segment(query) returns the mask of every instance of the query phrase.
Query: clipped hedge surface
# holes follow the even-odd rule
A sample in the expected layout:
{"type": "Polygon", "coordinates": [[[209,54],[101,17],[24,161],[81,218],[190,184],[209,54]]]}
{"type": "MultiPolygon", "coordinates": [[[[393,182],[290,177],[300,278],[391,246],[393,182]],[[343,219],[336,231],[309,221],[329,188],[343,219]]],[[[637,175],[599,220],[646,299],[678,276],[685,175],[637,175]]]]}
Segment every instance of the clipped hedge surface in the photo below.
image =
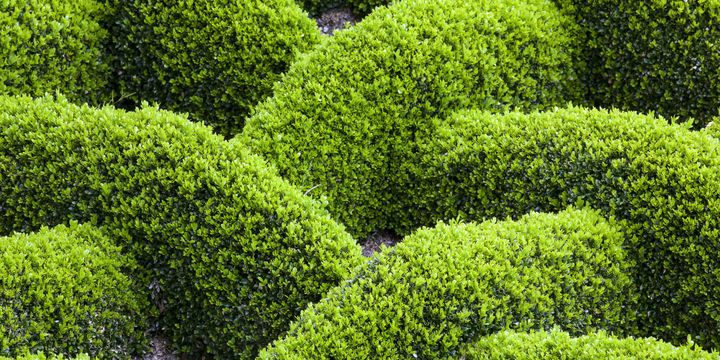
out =
{"type": "Polygon", "coordinates": [[[39,351],[44,351],[68,355],[86,353],[95,358],[121,359],[140,354],[148,347],[145,332],[150,327],[142,310],[147,310],[147,295],[140,291],[121,270],[133,268],[133,260],[120,255],[120,249],[98,230],[90,226],[73,223],[68,227],[60,225],[52,229],[44,227],[36,234],[20,234],[0,238],[0,356],[18,356],[39,351]]]}
{"type": "Polygon", "coordinates": [[[72,219],[104,226],[115,241],[136,257],[143,272],[136,275],[158,292],[154,300],[159,304],[167,334],[178,350],[190,357],[251,358],[263,347],[285,331],[290,321],[309,303],[315,301],[348,275],[349,270],[361,261],[360,249],[343,229],[332,220],[324,209],[282,179],[258,157],[239,147],[231,145],[202,125],[189,122],[184,117],[150,107],[128,113],[108,107],[100,109],[74,106],[64,100],[0,97],[0,234],[15,230],[26,231],[72,219]]]}
{"type": "Polygon", "coordinates": [[[354,236],[363,237],[375,230],[399,227],[389,220],[406,211],[395,204],[395,194],[405,188],[409,179],[395,170],[397,164],[407,161],[418,150],[414,140],[433,133],[433,119],[444,118],[455,110],[475,106],[498,112],[510,108],[527,109],[544,108],[582,97],[572,64],[574,40],[567,29],[575,26],[570,19],[562,16],[550,0],[461,1],[457,0],[404,0],[386,8],[379,8],[357,25],[330,38],[294,64],[275,90],[274,96],[256,108],[256,113],[249,119],[240,141],[275,165],[282,176],[317,197],[327,196],[333,216],[346,225],[354,236]]]}
{"type": "Polygon", "coordinates": [[[526,333],[520,333],[512,331],[504,331],[481,339],[463,349],[460,358],[468,360],[484,360],[503,359],[526,360],[554,360],[558,359],[591,360],[603,359],[610,360],[642,360],[689,359],[718,360],[720,356],[716,353],[711,354],[691,345],[676,347],[652,338],[617,338],[604,332],[595,333],[580,337],[574,338],[567,333],[554,328],[550,333],[541,331],[526,333]]]}
{"type": "Polygon", "coordinates": [[[36,354],[29,354],[20,356],[13,358],[0,357],[1,360],[90,360],[90,357],[86,354],[76,356],[78,357],[73,357],[69,358],[62,355],[46,355],[43,353],[36,354]]]}
{"type": "Polygon", "coordinates": [[[709,123],[707,127],[703,129],[703,132],[715,138],[720,139],[720,117],[716,117],[713,121],[709,123]]]}
{"type": "Polygon", "coordinates": [[[652,111],[667,118],[676,117],[683,121],[694,117],[696,128],[701,128],[714,116],[718,116],[720,93],[720,0],[555,0],[558,4],[582,26],[585,38],[585,60],[590,71],[584,81],[587,86],[589,98],[596,106],[611,107],[642,112],[652,111]]]}
{"type": "Polygon", "coordinates": [[[592,211],[571,209],[555,215],[532,213],[515,222],[490,221],[479,224],[438,224],[435,229],[422,228],[393,248],[385,251],[357,270],[350,279],[329,292],[324,299],[303,311],[286,336],[261,353],[260,359],[437,359],[455,355],[462,344],[504,329],[548,329],[556,324],[576,335],[598,328],[617,329],[632,320],[632,312],[624,307],[632,304],[632,285],[625,272],[627,265],[622,247],[623,235],[618,228],[592,211]]]}
{"type": "Polygon", "coordinates": [[[253,106],[271,93],[273,84],[295,59],[300,52],[307,51],[320,41],[320,33],[315,23],[291,0],[202,0],[169,2],[161,0],[109,0],[115,14],[107,26],[114,36],[110,51],[116,58],[115,62],[118,91],[122,96],[135,102],[146,101],[157,102],[162,108],[189,113],[190,118],[212,126],[216,132],[228,137],[240,132],[253,106]]]}
{"type": "Polygon", "coordinates": [[[105,89],[110,73],[103,51],[103,43],[107,37],[107,32],[98,24],[106,14],[101,2],[93,0],[3,0],[0,4],[0,94],[16,95],[23,94],[38,96],[48,93],[60,92],[73,101],[97,104],[105,100],[105,89]]]}
{"type": "Polygon", "coordinates": [[[428,138],[420,148],[423,159],[413,166],[417,182],[406,193],[413,197],[404,206],[414,206],[415,223],[428,224],[438,219],[457,218],[471,220],[492,217],[517,217],[531,211],[554,212],[572,204],[589,206],[626,223],[628,256],[635,261],[634,278],[641,295],[639,324],[642,336],[655,336],[677,343],[685,343],[688,332],[698,344],[710,348],[720,346],[720,147],[717,140],[650,116],[619,112],[571,108],[532,114],[511,113],[501,116],[478,111],[459,112],[444,123],[434,138],[428,138]]]}

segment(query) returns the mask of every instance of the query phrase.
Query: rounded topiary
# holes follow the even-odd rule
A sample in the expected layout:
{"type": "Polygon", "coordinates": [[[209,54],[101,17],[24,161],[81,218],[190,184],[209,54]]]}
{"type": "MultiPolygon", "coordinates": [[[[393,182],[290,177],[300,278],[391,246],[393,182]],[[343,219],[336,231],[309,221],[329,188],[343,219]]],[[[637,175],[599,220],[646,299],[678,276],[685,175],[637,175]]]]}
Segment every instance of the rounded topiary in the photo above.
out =
{"type": "Polygon", "coordinates": [[[524,109],[542,108],[580,98],[579,86],[572,65],[574,41],[567,29],[573,27],[571,19],[562,16],[550,0],[463,1],[459,0],[404,0],[386,8],[379,8],[353,28],[335,35],[296,62],[276,88],[274,96],[256,108],[256,114],[250,119],[239,140],[264,156],[279,169],[280,174],[313,196],[327,196],[332,214],[346,225],[355,236],[362,238],[373,230],[409,226],[398,216],[410,210],[396,206],[394,197],[411,182],[397,166],[415,155],[417,148],[414,139],[432,135],[435,119],[442,119],[453,111],[475,105],[498,112],[511,108],[524,109]]]}
{"type": "Polygon", "coordinates": [[[430,224],[438,219],[457,218],[471,220],[492,217],[516,217],[531,211],[554,212],[572,204],[589,206],[626,223],[628,256],[635,261],[634,280],[640,290],[639,334],[681,343],[691,334],[694,341],[709,348],[720,346],[720,180],[720,145],[716,139],[650,116],[619,112],[571,108],[542,113],[495,115],[479,111],[460,112],[447,120],[432,138],[419,147],[424,159],[413,165],[417,182],[407,189],[408,200],[398,199],[411,208],[417,224],[430,224]]]}
{"type": "Polygon", "coordinates": [[[676,117],[682,121],[694,118],[696,128],[701,128],[714,116],[718,115],[718,100],[720,96],[720,0],[650,0],[646,1],[626,0],[555,0],[564,11],[573,16],[582,27],[585,38],[585,58],[589,72],[584,80],[587,85],[589,100],[597,106],[617,108],[642,112],[652,111],[667,118],[676,117]]]}
{"type": "Polygon", "coordinates": [[[556,215],[530,214],[515,222],[490,221],[479,224],[439,224],[435,229],[420,229],[391,250],[387,250],[361,267],[345,282],[329,292],[324,299],[303,311],[286,336],[261,353],[261,359],[440,359],[456,354],[463,344],[504,329],[548,329],[556,325],[577,335],[598,328],[616,329],[632,319],[632,312],[624,307],[632,304],[632,287],[625,270],[627,266],[622,248],[623,236],[616,227],[592,211],[569,210],[556,215]]]}
{"type": "Polygon", "coordinates": [[[177,349],[190,357],[251,358],[263,347],[286,330],[290,322],[307,304],[316,300],[347,276],[350,269],[361,262],[360,249],[342,227],[335,223],[321,206],[284,181],[258,157],[240,147],[231,145],[202,125],[189,122],[185,117],[152,108],[127,113],[110,107],[95,109],[70,105],[64,99],[13,97],[0,97],[0,234],[16,230],[28,231],[41,225],[62,223],[70,219],[102,225],[114,240],[137,258],[141,271],[136,275],[157,292],[154,298],[160,309],[166,333],[177,349]]]}
{"type": "Polygon", "coordinates": [[[371,13],[376,7],[387,5],[391,5],[395,1],[401,1],[399,0],[347,0],[348,4],[352,6],[352,7],[358,14],[365,15],[371,13]]]}
{"type": "Polygon", "coordinates": [[[107,33],[99,24],[105,14],[105,10],[100,1],[90,0],[7,0],[0,3],[0,94],[41,96],[45,93],[61,92],[73,101],[95,103],[99,103],[106,100],[104,95],[110,72],[102,46],[107,37],[107,33]]]}
{"type": "Polygon", "coordinates": [[[23,234],[0,238],[0,356],[18,356],[39,351],[68,355],[86,353],[96,358],[115,359],[128,358],[133,354],[138,355],[147,348],[145,333],[149,326],[143,311],[147,309],[147,296],[138,290],[130,279],[120,271],[124,268],[132,268],[133,260],[120,255],[119,250],[98,230],[88,225],[80,226],[74,223],[69,226],[58,226],[52,229],[43,228],[37,233],[29,235],[23,234]]]}
{"type": "Polygon", "coordinates": [[[228,137],[240,132],[247,116],[255,104],[270,94],[273,84],[301,52],[308,50],[320,41],[320,33],[314,22],[291,0],[202,0],[169,2],[160,0],[109,0],[114,15],[107,25],[113,34],[113,41],[109,50],[116,58],[115,63],[118,91],[122,97],[138,103],[142,101],[157,102],[162,108],[189,113],[190,118],[212,126],[216,132],[228,137]]]}
{"type": "Polygon", "coordinates": [[[619,338],[600,332],[575,338],[569,334],[554,328],[550,333],[541,331],[526,333],[520,333],[512,331],[504,331],[481,339],[465,347],[461,352],[460,359],[473,360],[499,360],[503,359],[526,360],[556,360],[560,359],[593,360],[601,359],[612,360],[659,360],[674,359],[719,360],[720,356],[716,353],[710,354],[689,344],[681,347],[676,347],[652,338],[619,338]]]}

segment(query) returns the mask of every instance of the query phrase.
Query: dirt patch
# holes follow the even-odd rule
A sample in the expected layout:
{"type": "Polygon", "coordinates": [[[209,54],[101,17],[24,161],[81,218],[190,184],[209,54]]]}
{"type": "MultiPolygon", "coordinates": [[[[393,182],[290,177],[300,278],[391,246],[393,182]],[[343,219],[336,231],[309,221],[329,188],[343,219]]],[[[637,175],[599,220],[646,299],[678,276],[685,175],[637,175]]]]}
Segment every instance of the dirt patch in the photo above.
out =
{"type": "Polygon", "coordinates": [[[389,247],[393,246],[402,240],[400,236],[393,232],[389,230],[383,230],[381,231],[375,231],[371,234],[368,237],[365,241],[361,243],[362,251],[363,256],[370,257],[376,252],[378,252],[382,250],[384,246],[389,247]]]}
{"type": "Polygon", "coordinates": [[[347,26],[351,26],[359,21],[359,17],[355,16],[350,8],[346,7],[340,7],[338,8],[330,9],[321,14],[315,19],[318,27],[324,35],[332,35],[335,31],[343,29],[347,26]]]}

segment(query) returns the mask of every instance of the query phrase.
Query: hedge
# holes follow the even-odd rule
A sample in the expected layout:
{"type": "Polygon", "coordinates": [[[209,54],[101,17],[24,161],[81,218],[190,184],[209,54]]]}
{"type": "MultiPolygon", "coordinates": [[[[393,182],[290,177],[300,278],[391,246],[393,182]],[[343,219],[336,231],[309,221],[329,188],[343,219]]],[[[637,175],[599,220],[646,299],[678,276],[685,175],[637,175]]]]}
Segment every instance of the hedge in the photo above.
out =
{"type": "Polygon", "coordinates": [[[548,0],[461,1],[457,0],[404,0],[386,8],[379,8],[353,28],[333,36],[296,62],[276,88],[272,98],[258,106],[238,140],[275,165],[282,176],[317,198],[327,197],[331,213],[349,228],[354,237],[364,237],[372,231],[398,227],[387,220],[406,210],[395,206],[394,194],[406,187],[407,177],[395,170],[396,165],[405,161],[418,150],[414,140],[432,133],[434,119],[442,119],[455,110],[476,105],[497,112],[510,108],[535,109],[579,99],[582,95],[572,65],[574,39],[566,29],[575,26],[548,0]]]}
{"type": "Polygon", "coordinates": [[[715,117],[703,130],[703,132],[715,138],[720,139],[720,117],[715,117]]]}
{"type": "Polygon", "coordinates": [[[245,119],[255,104],[270,94],[273,84],[301,52],[307,51],[320,41],[320,33],[315,23],[291,0],[202,0],[169,2],[160,0],[109,0],[115,15],[106,25],[114,36],[108,51],[116,58],[115,63],[118,93],[127,100],[157,102],[162,108],[189,113],[191,119],[211,125],[217,133],[230,137],[242,129],[245,119]]]}
{"type": "Polygon", "coordinates": [[[46,355],[43,353],[36,354],[28,354],[20,356],[13,358],[0,357],[1,360],[61,360],[90,360],[90,358],[87,354],[79,355],[75,357],[68,358],[61,355],[46,355]]]}
{"type": "Polygon", "coordinates": [[[31,230],[41,226],[62,223],[70,219],[104,226],[115,241],[136,257],[142,272],[135,275],[158,293],[153,298],[162,313],[165,332],[178,351],[192,358],[251,358],[265,345],[285,331],[290,322],[307,304],[316,300],[347,276],[350,269],[361,262],[360,249],[342,227],[335,223],[321,206],[284,181],[258,157],[239,147],[231,145],[202,125],[188,122],[185,117],[148,107],[134,112],[125,112],[108,107],[96,109],[71,105],[65,99],[13,97],[0,97],[0,212],[0,233],[31,230]]]}
{"type": "Polygon", "coordinates": [[[407,189],[407,198],[397,197],[407,207],[413,206],[414,223],[427,224],[439,219],[456,218],[471,220],[492,217],[516,217],[531,211],[555,212],[571,204],[589,206],[626,223],[628,256],[635,261],[634,280],[640,289],[641,301],[639,324],[642,336],[655,336],[677,343],[684,343],[689,333],[699,345],[711,347],[720,345],[720,169],[720,148],[717,140],[677,125],[668,125],[665,120],[634,113],[571,108],[525,115],[515,112],[500,116],[478,111],[460,112],[446,121],[433,138],[428,138],[420,148],[421,160],[414,164],[415,185],[407,189]]]}
{"type": "Polygon", "coordinates": [[[548,360],[565,359],[588,360],[604,359],[611,360],[635,360],[688,359],[718,360],[720,356],[716,353],[710,354],[692,345],[677,347],[652,338],[619,338],[600,332],[580,337],[572,338],[568,333],[555,329],[550,332],[539,331],[528,333],[520,333],[512,331],[504,331],[481,339],[463,349],[460,358],[468,360],[483,360],[504,359],[527,360],[548,360]]]}
{"type": "Polygon", "coordinates": [[[90,226],[74,223],[69,226],[59,226],[52,229],[44,227],[36,234],[19,234],[0,238],[0,356],[17,356],[38,351],[45,351],[68,355],[83,352],[95,358],[120,359],[141,354],[148,346],[144,333],[149,327],[143,311],[149,306],[146,295],[122,271],[133,266],[132,259],[121,256],[118,248],[98,230],[90,226]]]}
{"type": "Polygon", "coordinates": [[[588,85],[588,96],[596,106],[611,107],[642,112],[652,111],[667,118],[676,117],[682,121],[695,118],[695,128],[701,128],[714,116],[719,114],[718,100],[720,96],[720,0],[652,0],[646,1],[624,0],[555,0],[558,4],[582,26],[585,39],[585,59],[590,70],[584,82],[588,85]]]}
{"type": "Polygon", "coordinates": [[[23,94],[38,96],[48,93],[61,92],[73,101],[95,103],[105,101],[105,87],[111,74],[103,52],[103,44],[107,37],[107,32],[98,24],[106,14],[101,2],[93,0],[7,0],[0,2],[0,57],[2,64],[0,75],[0,94],[14,95],[23,94]]]}
{"type": "Polygon", "coordinates": [[[438,224],[435,229],[424,228],[405,238],[403,242],[377,256],[356,271],[351,278],[328,293],[325,298],[304,311],[285,337],[261,353],[260,359],[440,359],[456,354],[462,344],[504,329],[548,329],[556,324],[576,335],[598,328],[615,329],[632,320],[632,287],[626,271],[622,232],[593,211],[572,209],[555,215],[533,213],[515,222],[488,221],[480,224],[438,224]]]}

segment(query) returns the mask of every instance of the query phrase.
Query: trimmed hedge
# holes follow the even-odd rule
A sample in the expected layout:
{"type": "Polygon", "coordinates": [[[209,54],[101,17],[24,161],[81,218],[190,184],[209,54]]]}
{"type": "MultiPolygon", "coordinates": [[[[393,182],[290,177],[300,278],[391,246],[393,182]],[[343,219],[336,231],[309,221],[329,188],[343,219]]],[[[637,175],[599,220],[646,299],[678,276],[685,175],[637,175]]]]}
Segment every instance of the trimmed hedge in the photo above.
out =
{"type": "Polygon", "coordinates": [[[97,104],[105,100],[105,87],[111,74],[103,52],[103,44],[107,37],[107,33],[99,24],[106,11],[99,0],[7,0],[0,2],[0,73],[0,94],[41,96],[46,93],[60,92],[73,101],[97,104]]]}
{"type": "Polygon", "coordinates": [[[347,0],[347,1],[353,8],[357,13],[364,15],[368,14],[376,8],[380,6],[391,4],[395,1],[396,2],[401,0],[347,0]]]}
{"type": "Polygon", "coordinates": [[[333,216],[342,221],[357,238],[376,230],[398,227],[388,220],[408,210],[395,205],[394,195],[407,186],[408,178],[394,170],[397,164],[407,161],[418,150],[414,140],[433,134],[433,119],[444,118],[453,111],[476,105],[497,112],[512,108],[525,109],[544,108],[582,97],[572,64],[574,41],[567,29],[575,26],[570,19],[562,16],[550,0],[463,1],[459,0],[404,0],[386,8],[379,8],[357,25],[332,37],[295,63],[275,90],[274,96],[256,108],[239,140],[274,164],[282,176],[316,197],[327,196],[333,216]]]}
{"type": "Polygon", "coordinates": [[[240,132],[246,117],[257,103],[271,93],[273,84],[301,52],[307,51],[320,41],[320,33],[315,23],[291,0],[202,0],[169,2],[161,0],[109,0],[115,14],[107,26],[114,36],[109,51],[117,59],[115,64],[118,92],[125,98],[135,102],[146,101],[157,102],[161,107],[190,114],[190,119],[201,121],[213,127],[216,132],[228,137],[240,132]]]}
{"type": "Polygon", "coordinates": [[[683,121],[693,117],[696,121],[695,126],[700,129],[714,116],[718,115],[718,100],[720,96],[720,1],[716,0],[555,0],[558,4],[584,28],[586,61],[590,72],[584,82],[588,87],[589,98],[596,106],[611,107],[642,112],[652,111],[667,118],[676,117],[683,121]]]}
{"type": "Polygon", "coordinates": [[[46,355],[43,353],[37,353],[39,354],[28,355],[24,355],[14,358],[10,358],[0,357],[0,359],[5,360],[90,360],[90,357],[85,354],[76,356],[78,357],[68,358],[61,355],[46,355]]]}
{"type": "Polygon", "coordinates": [[[50,229],[44,227],[37,233],[29,235],[19,234],[9,237],[0,238],[0,356],[18,356],[23,354],[44,351],[68,355],[80,353],[87,353],[95,358],[120,359],[140,354],[148,347],[144,332],[150,327],[143,313],[148,307],[146,294],[139,290],[121,270],[133,267],[133,260],[120,255],[119,248],[113,245],[99,230],[87,225],[80,226],[73,222],[69,227],[60,226],[50,229]]]}
{"type": "Polygon", "coordinates": [[[568,333],[555,329],[550,332],[543,332],[519,333],[511,331],[505,331],[481,339],[461,350],[461,359],[472,360],[511,359],[518,360],[553,360],[560,359],[593,360],[601,359],[612,360],[629,360],[694,359],[717,360],[720,356],[716,353],[710,354],[691,345],[678,347],[650,338],[617,338],[602,332],[576,338],[572,338],[568,333]]]}
{"type": "Polygon", "coordinates": [[[352,278],[329,292],[324,299],[303,311],[286,336],[261,353],[260,358],[303,359],[437,359],[455,355],[462,344],[504,329],[548,329],[556,324],[576,335],[598,328],[618,329],[623,323],[632,322],[632,310],[624,308],[632,303],[632,286],[625,272],[627,266],[622,248],[623,236],[617,227],[591,211],[568,210],[556,215],[530,213],[515,223],[490,221],[479,224],[439,224],[433,229],[420,229],[397,246],[377,256],[356,271],[352,278]]]}
{"type": "Polygon", "coordinates": [[[283,180],[258,157],[239,147],[231,145],[202,125],[188,122],[184,117],[150,107],[128,113],[108,107],[100,109],[74,106],[64,100],[0,97],[0,232],[29,231],[44,224],[53,225],[72,219],[104,226],[115,241],[136,257],[143,272],[136,274],[157,292],[154,299],[162,312],[165,331],[178,350],[190,357],[251,358],[263,347],[284,332],[292,319],[309,303],[315,301],[348,275],[350,269],[362,261],[359,248],[348,234],[332,220],[323,208],[283,180]]]}
{"type": "Polygon", "coordinates": [[[720,346],[720,147],[717,140],[677,125],[668,125],[665,120],[634,113],[570,108],[543,113],[495,115],[479,111],[460,112],[446,121],[433,138],[428,138],[419,150],[423,160],[413,165],[416,182],[407,191],[405,207],[414,207],[415,224],[429,224],[439,219],[456,218],[471,220],[492,217],[517,217],[531,211],[555,212],[571,204],[589,206],[626,223],[628,256],[635,261],[634,279],[640,290],[641,300],[639,323],[641,336],[655,336],[677,343],[684,343],[688,334],[693,335],[693,341],[708,348],[720,346]]]}
{"type": "Polygon", "coordinates": [[[720,139],[720,117],[716,117],[713,121],[709,123],[707,127],[702,130],[707,134],[711,135],[713,137],[720,139]]]}

